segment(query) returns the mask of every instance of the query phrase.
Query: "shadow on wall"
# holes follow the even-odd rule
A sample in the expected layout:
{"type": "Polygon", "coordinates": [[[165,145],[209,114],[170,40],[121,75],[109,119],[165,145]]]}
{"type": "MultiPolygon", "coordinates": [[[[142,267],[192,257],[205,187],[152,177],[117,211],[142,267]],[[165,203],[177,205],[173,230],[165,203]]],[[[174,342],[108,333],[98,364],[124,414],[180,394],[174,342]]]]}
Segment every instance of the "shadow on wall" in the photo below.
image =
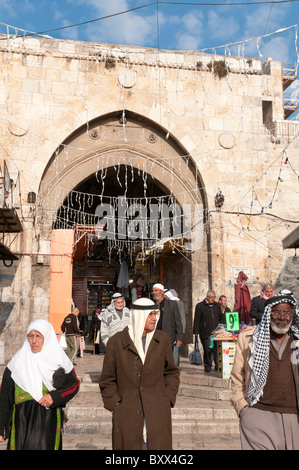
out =
{"type": "Polygon", "coordinates": [[[15,302],[0,302],[0,334],[3,332],[4,328],[13,308],[14,308],[15,302]]]}
{"type": "Polygon", "coordinates": [[[5,270],[1,270],[0,275],[0,335],[1,335],[6,325],[6,323],[15,305],[15,301],[11,301],[12,295],[12,285],[15,275],[17,267],[14,262],[14,266],[11,268],[5,268],[5,270]],[[4,294],[4,290],[6,293],[8,294],[4,294]]]}
{"type": "Polygon", "coordinates": [[[274,285],[275,292],[279,292],[282,289],[290,289],[294,294],[299,304],[299,257],[295,255],[288,258],[279,275],[277,280],[274,285]]]}

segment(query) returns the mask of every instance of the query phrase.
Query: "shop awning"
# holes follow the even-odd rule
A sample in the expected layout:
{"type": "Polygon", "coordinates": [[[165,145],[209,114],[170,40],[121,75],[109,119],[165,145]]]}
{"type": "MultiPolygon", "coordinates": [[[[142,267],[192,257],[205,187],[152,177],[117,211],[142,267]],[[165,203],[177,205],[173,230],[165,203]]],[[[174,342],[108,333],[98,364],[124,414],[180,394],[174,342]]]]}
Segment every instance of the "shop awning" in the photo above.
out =
{"type": "Polygon", "coordinates": [[[18,260],[19,258],[11,252],[9,248],[0,242],[0,260],[12,260],[10,261],[18,260]]]}
{"type": "Polygon", "coordinates": [[[189,242],[188,238],[180,237],[176,238],[172,237],[171,238],[163,239],[159,240],[151,246],[150,246],[143,251],[142,250],[137,254],[137,259],[141,260],[145,260],[151,256],[155,256],[155,253],[158,253],[160,255],[165,255],[170,253],[174,253],[174,250],[177,249],[180,251],[185,251],[185,243],[189,242]]]}
{"type": "MultiPolygon", "coordinates": [[[[0,208],[0,233],[6,234],[11,233],[18,233],[22,231],[22,226],[16,211],[14,208],[0,208]]],[[[12,261],[20,259],[10,251],[10,250],[7,246],[0,242],[0,260],[7,261],[12,261]]]]}
{"type": "Polygon", "coordinates": [[[22,231],[22,226],[17,213],[15,209],[13,208],[0,208],[0,233],[18,233],[22,231]]]}
{"type": "Polygon", "coordinates": [[[88,249],[92,251],[95,247],[95,243],[91,244],[90,245],[89,240],[90,236],[98,241],[101,234],[105,226],[103,225],[75,225],[74,228],[76,232],[75,241],[74,257],[74,261],[79,262],[83,259],[88,249]]]}
{"type": "Polygon", "coordinates": [[[286,237],[282,240],[283,245],[283,249],[298,248],[299,248],[299,226],[294,230],[286,237]]]}

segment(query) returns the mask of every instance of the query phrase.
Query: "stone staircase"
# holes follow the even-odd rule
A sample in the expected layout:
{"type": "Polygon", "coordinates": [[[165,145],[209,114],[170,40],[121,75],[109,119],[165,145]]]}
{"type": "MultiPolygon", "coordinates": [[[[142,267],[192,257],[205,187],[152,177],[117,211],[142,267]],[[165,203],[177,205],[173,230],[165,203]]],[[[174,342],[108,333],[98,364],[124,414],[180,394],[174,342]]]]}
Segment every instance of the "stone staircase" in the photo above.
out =
{"type": "MultiPolygon", "coordinates": [[[[229,400],[230,394],[230,381],[219,378],[215,373],[205,374],[202,366],[191,366],[186,358],[182,358],[180,365],[181,372],[180,381],[180,386],[175,407],[172,410],[172,420],[173,446],[175,450],[215,449],[228,450],[240,450],[239,429],[239,420],[229,400]]],[[[99,381],[100,373],[92,373],[78,374],[81,384],[79,394],[66,406],[66,413],[67,421],[64,427],[64,435],[63,440],[65,449],[111,449],[111,432],[112,428],[111,413],[104,409],[99,387],[99,381]]]]}

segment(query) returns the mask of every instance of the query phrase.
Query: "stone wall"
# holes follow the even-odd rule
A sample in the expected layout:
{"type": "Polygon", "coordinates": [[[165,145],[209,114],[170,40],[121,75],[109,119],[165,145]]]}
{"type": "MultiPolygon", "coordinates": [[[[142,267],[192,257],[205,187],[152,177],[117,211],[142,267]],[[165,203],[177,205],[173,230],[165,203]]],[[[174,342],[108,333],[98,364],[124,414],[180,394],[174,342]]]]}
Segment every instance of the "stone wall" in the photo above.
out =
{"type": "MultiPolygon", "coordinates": [[[[205,202],[205,245],[192,256],[192,312],[197,301],[202,300],[208,288],[213,287],[218,295],[227,294],[231,308],[234,302],[234,282],[239,270],[244,269],[249,275],[248,283],[252,296],[257,295],[263,283],[272,281],[277,288],[290,286],[299,297],[298,264],[293,250],[282,251],[282,240],[296,225],[293,221],[298,219],[298,179],[288,164],[283,163],[285,152],[295,167],[298,150],[297,138],[286,134],[278,134],[274,123],[283,121],[283,98],[281,64],[270,60],[263,67],[259,60],[240,57],[225,57],[189,52],[160,51],[142,48],[40,38],[2,40],[0,47],[1,62],[0,75],[0,159],[6,161],[16,185],[14,190],[19,216],[26,229],[16,237],[6,234],[6,241],[20,257],[12,268],[0,267],[1,332],[0,339],[5,345],[5,360],[21,344],[30,319],[48,316],[49,280],[49,236],[54,213],[41,189],[49,168],[53,170],[51,184],[55,186],[55,198],[50,203],[56,208],[63,200],[65,188],[62,184],[74,154],[78,160],[89,158],[93,169],[99,153],[108,146],[104,133],[87,155],[86,147],[73,149],[71,144],[82,129],[86,132],[86,142],[93,122],[117,113],[124,118],[129,114],[149,123],[160,133],[160,144],[152,152],[151,157],[157,166],[169,145],[177,146],[176,152],[167,154],[168,164],[180,172],[182,163],[186,175],[186,159],[196,166],[196,174],[185,187],[187,196],[195,202],[194,193],[205,202]],[[219,209],[215,208],[215,195],[220,189],[225,196],[224,205],[219,209]],[[37,205],[27,204],[27,193],[33,190],[38,196],[37,205]]],[[[109,142],[109,151],[136,147],[138,154],[139,144],[124,123],[113,145],[109,142]]],[[[71,187],[75,171],[81,173],[78,166],[68,173],[67,188],[71,187]]],[[[178,173],[176,180],[178,187],[182,184],[178,173]]],[[[170,186],[172,178],[168,178],[166,186],[170,186]]]]}

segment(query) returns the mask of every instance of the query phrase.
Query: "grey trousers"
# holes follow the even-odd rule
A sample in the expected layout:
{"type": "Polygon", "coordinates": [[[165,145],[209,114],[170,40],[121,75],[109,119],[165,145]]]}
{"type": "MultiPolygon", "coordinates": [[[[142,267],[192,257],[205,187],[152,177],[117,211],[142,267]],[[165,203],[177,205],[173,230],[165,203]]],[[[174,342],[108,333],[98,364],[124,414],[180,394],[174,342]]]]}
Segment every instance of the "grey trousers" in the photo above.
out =
{"type": "Polygon", "coordinates": [[[66,335],[67,349],[67,355],[73,364],[78,350],[78,346],[77,339],[76,335],[66,335]]]}
{"type": "Polygon", "coordinates": [[[281,413],[266,411],[251,407],[247,407],[241,411],[240,420],[240,433],[242,450],[299,450],[299,414],[281,413]]]}

